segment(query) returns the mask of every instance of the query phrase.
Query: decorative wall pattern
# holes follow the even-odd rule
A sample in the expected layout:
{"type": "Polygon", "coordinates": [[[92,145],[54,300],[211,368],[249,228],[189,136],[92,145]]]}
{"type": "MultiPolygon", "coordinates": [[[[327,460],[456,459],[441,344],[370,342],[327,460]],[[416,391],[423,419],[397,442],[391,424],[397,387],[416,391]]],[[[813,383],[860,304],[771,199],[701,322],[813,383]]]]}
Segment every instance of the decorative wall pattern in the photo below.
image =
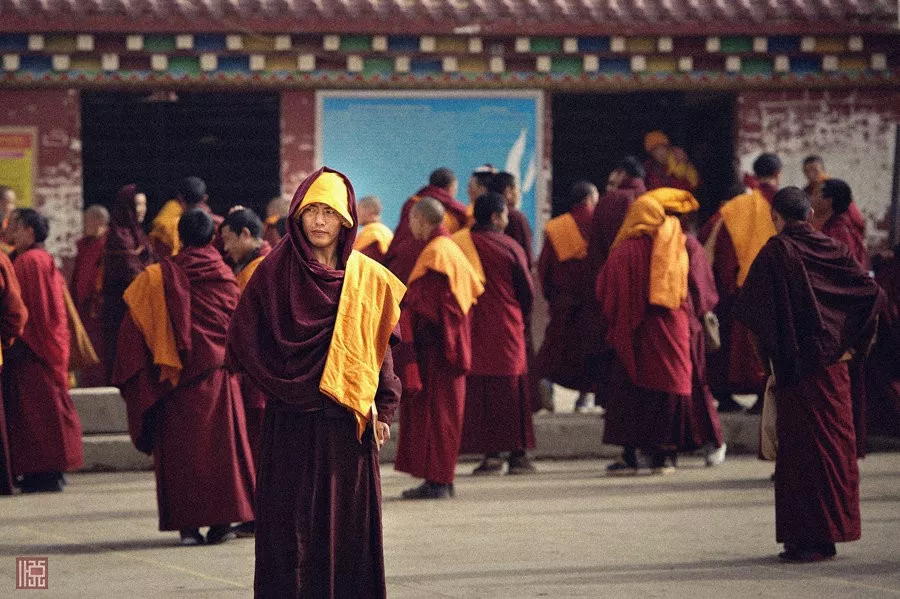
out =
{"type": "Polygon", "coordinates": [[[455,87],[578,86],[598,88],[626,85],[635,87],[684,86],[696,87],[821,85],[830,86],[894,83],[900,79],[900,34],[790,35],[752,36],[641,36],[517,37],[301,34],[125,34],[107,33],[29,34],[0,34],[3,72],[0,82],[34,84],[164,84],[177,83],[285,85],[309,88],[326,84],[341,87],[392,87],[415,86],[455,87]]]}

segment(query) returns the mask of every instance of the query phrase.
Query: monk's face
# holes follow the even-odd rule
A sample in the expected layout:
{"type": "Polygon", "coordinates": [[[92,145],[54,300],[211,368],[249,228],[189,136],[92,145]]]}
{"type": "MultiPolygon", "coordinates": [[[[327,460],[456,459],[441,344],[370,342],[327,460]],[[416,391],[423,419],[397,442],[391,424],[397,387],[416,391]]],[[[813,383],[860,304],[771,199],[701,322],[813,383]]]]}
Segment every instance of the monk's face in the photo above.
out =
{"type": "Polygon", "coordinates": [[[3,194],[3,196],[0,200],[0,209],[3,215],[9,216],[15,209],[17,200],[15,191],[11,189],[7,189],[3,194]]]}
{"type": "Polygon", "coordinates": [[[430,226],[418,211],[414,210],[410,212],[409,225],[414,238],[421,241],[426,241],[431,234],[434,227],[430,226]]]}
{"type": "Polygon", "coordinates": [[[469,179],[467,187],[467,193],[470,203],[474,204],[475,200],[482,195],[487,192],[487,188],[480,184],[474,176],[469,179]]]}
{"type": "Polygon", "coordinates": [[[772,219],[777,232],[780,233],[784,229],[785,225],[785,221],[779,213],[772,208],[771,213],[772,219]]]}
{"type": "Polygon", "coordinates": [[[339,214],[332,207],[319,203],[313,203],[306,207],[301,214],[301,223],[305,236],[314,247],[321,249],[327,249],[336,248],[342,223],[339,214]]]}
{"type": "Polygon", "coordinates": [[[104,233],[106,229],[106,221],[91,214],[85,214],[83,217],[83,232],[86,237],[91,238],[95,238],[104,233]]]}
{"type": "Polygon", "coordinates": [[[653,148],[650,152],[651,156],[660,164],[666,164],[669,148],[667,145],[661,144],[653,148]]]}
{"type": "Polygon", "coordinates": [[[824,164],[817,162],[810,162],[803,166],[803,171],[809,183],[816,183],[824,179],[825,173],[824,164]]]}
{"type": "Polygon", "coordinates": [[[147,199],[145,194],[141,193],[137,193],[135,196],[135,206],[138,223],[142,223],[146,215],[147,209],[147,199]]]}
{"type": "Polygon", "coordinates": [[[508,208],[515,208],[519,207],[521,195],[519,186],[517,182],[515,182],[504,190],[504,195],[508,208]]]}
{"type": "Polygon", "coordinates": [[[607,185],[607,190],[614,190],[619,188],[624,181],[626,174],[623,169],[616,169],[611,172],[608,178],[607,185]]]}
{"type": "Polygon", "coordinates": [[[246,226],[240,233],[235,233],[229,226],[223,225],[220,230],[224,250],[232,260],[233,262],[238,263],[242,262],[246,256],[253,248],[253,238],[246,226]]]}
{"type": "Polygon", "coordinates": [[[13,212],[9,222],[7,235],[9,240],[17,251],[22,252],[33,246],[35,241],[34,232],[32,228],[25,227],[19,218],[16,212],[13,212]]]}

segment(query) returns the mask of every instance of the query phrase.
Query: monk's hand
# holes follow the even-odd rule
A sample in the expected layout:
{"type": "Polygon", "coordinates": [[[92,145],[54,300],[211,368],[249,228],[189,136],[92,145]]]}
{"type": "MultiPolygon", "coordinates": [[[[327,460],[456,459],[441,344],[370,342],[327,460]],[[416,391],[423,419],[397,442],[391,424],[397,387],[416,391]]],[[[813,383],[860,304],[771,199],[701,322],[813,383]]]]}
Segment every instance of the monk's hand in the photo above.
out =
{"type": "Polygon", "coordinates": [[[380,421],[376,421],[374,429],[375,438],[378,448],[381,448],[387,440],[391,438],[390,428],[388,424],[380,421]]]}

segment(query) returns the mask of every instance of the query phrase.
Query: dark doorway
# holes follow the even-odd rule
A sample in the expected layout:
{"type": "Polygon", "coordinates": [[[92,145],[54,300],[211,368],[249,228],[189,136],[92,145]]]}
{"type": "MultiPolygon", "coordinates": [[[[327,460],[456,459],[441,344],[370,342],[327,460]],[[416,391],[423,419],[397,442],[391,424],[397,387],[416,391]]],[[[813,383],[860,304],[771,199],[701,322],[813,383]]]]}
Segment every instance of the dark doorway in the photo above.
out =
{"type": "Polygon", "coordinates": [[[643,92],[615,94],[554,94],[552,102],[553,134],[552,146],[554,215],[573,182],[584,178],[593,182],[603,191],[608,174],[624,156],[632,154],[644,161],[643,139],[645,132],[662,129],[674,144],[684,149],[700,173],[701,186],[696,195],[701,204],[701,218],[711,214],[721,201],[732,197],[736,179],[734,162],[735,158],[734,134],[736,107],[735,94],[697,94],[685,92],[643,92]]]}
{"type": "Polygon", "coordinates": [[[222,214],[231,206],[240,204],[251,207],[264,217],[264,209],[269,200],[280,193],[280,109],[278,93],[140,92],[138,93],[82,93],[82,132],[85,205],[98,202],[109,207],[119,187],[134,182],[148,195],[148,221],[174,193],[174,186],[180,178],[191,175],[200,176],[207,183],[210,205],[215,212],[222,214]]]}

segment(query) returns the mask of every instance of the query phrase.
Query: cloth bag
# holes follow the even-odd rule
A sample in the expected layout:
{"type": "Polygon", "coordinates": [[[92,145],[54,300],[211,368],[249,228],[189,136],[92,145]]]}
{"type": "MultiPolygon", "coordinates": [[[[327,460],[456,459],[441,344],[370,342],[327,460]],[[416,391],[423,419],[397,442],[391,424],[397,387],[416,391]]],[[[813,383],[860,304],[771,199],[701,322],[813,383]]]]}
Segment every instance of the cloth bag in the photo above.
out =
{"type": "Polygon", "coordinates": [[[760,426],[760,438],[759,457],[764,460],[775,461],[777,454],[776,406],[775,387],[775,379],[774,375],[770,375],[767,380],[763,401],[760,426]]]}

